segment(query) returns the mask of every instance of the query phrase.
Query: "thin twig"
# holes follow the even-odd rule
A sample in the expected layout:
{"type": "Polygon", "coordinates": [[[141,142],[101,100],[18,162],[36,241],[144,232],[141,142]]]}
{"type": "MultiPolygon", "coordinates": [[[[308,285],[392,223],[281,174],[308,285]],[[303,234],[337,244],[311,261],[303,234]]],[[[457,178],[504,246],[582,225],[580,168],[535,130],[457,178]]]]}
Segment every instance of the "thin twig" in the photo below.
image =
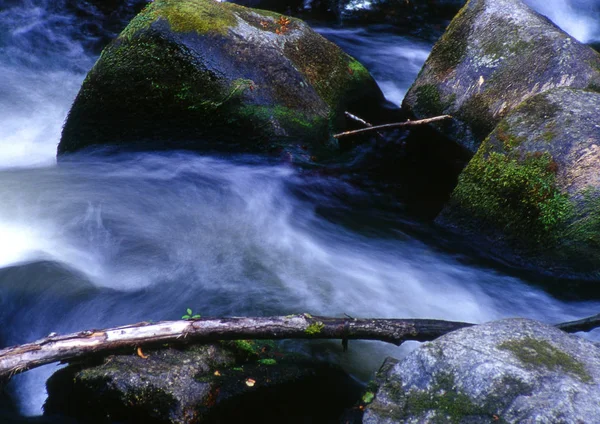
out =
{"type": "Polygon", "coordinates": [[[372,126],[367,128],[349,131],[333,135],[334,138],[339,138],[371,131],[375,131],[383,129],[389,129],[402,127],[407,126],[421,125],[439,121],[453,118],[449,115],[443,115],[430,118],[419,120],[413,121],[409,121],[397,123],[386,124],[377,126],[372,126]]]}
{"type": "Polygon", "coordinates": [[[372,127],[373,125],[361,118],[346,111],[345,114],[345,116],[362,124],[366,127],[372,127]]]}
{"type": "MultiPolygon", "coordinates": [[[[365,120],[351,113],[346,111],[345,114],[345,116],[349,118],[362,124],[367,127],[373,127],[373,125],[365,120]]],[[[380,137],[383,137],[383,134],[379,132],[375,133],[380,137]]]]}

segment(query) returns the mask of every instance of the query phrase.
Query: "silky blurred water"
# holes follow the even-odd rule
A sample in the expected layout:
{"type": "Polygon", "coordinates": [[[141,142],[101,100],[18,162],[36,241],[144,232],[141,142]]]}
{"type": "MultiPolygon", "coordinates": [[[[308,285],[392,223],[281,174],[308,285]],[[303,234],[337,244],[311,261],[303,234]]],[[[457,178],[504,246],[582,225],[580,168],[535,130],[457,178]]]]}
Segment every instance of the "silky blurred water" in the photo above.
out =
{"type": "MultiPolygon", "coordinates": [[[[355,187],[339,179],[301,171],[276,161],[252,156],[221,157],[182,152],[125,154],[103,158],[79,155],[57,167],[55,153],[65,115],[97,53],[90,46],[102,31],[93,31],[61,1],[32,0],[10,3],[0,10],[0,235],[0,342],[3,347],[38,339],[53,331],[61,333],[148,320],[178,319],[189,306],[204,316],[263,315],[299,313],[372,317],[422,317],[481,322],[509,316],[526,316],[553,323],[597,313],[600,302],[560,301],[527,282],[436,248],[410,230],[424,226],[402,214],[402,207],[382,207],[377,193],[355,187]]],[[[322,27],[317,29],[361,60],[370,69],[390,101],[399,104],[427,56],[430,44],[377,29],[351,29],[322,27]]],[[[297,347],[332,356],[359,378],[368,379],[386,355],[400,356],[415,344],[399,349],[379,343],[355,342],[346,355],[336,343],[323,343],[297,347]]],[[[45,398],[44,380],[57,368],[52,365],[14,377],[10,387],[23,414],[37,415],[45,398]]],[[[95,15],[91,5],[87,17],[95,15]]]]}

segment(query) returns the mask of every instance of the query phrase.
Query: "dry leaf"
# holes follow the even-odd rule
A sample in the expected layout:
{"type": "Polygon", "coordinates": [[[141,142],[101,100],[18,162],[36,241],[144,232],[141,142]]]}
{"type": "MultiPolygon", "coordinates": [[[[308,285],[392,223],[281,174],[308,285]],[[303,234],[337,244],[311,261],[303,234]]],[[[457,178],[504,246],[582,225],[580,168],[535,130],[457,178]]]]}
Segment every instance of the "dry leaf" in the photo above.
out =
{"type": "Polygon", "coordinates": [[[149,355],[144,355],[143,351],[142,353],[142,349],[143,348],[139,347],[137,349],[137,355],[142,358],[145,359],[149,358],[149,355]]]}

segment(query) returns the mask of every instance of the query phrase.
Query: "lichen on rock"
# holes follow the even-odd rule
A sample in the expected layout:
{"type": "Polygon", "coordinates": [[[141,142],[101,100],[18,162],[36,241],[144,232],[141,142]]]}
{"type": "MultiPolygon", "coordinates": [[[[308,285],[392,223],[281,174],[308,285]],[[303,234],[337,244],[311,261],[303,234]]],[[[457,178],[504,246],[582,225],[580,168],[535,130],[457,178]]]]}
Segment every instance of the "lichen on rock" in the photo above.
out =
{"type": "Polygon", "coordinates": [[[413,85],[405,97],[403,107],[417,118],[424,118],[441,114],[451,114],[454,118],[452,123],[435,124],[453,141],[474,154],[481,143],[501,120],[525,100],[537,94],[560,87],[591,89],[600,86],[600,55],[591,48],[580,43],[565,33],[545,18],[535,12],[519,0],[470,0],[459,12],[435,46],[413,85]]]}
{"type": "Polygon", "coordinates": [[[367,424],[416,423],[471,423],[576,422],[593,422],[597,416],[597,401],[600,391],[597,381],[600,377],[600,349],[589,341],[565,333],[555,328],[535,321],[523,319],[507,319],[455,331],[419,347],[402,361],[387,360],[377,376],[378,385],[374,400],[367,406],[363,422],[367,424]]]}

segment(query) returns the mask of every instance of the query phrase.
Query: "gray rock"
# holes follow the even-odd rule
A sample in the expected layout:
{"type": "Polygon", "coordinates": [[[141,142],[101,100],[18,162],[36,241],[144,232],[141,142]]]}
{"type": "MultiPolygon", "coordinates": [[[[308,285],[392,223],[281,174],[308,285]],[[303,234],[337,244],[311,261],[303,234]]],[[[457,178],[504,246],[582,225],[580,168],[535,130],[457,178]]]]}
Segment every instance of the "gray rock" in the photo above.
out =
{"type": "Polygon", "coordinates": [[[493,131],[461,174],[451,198],[438,218],[437,223],[487,244],[496,254],[524,265],[537,267],[545,272],[560,276],[597,277],[600,267],[600,94],[595,92],[560,88],[534,96],[512,111],[493,131]]]}
{"type": "Polygon", "coordinates": [[[105,50],[86,78],[69,113],[58,149],[59,155],[92,146],[123,146],[140,149],[164,148],[215,149],[234,152],[286,152],[311,161],[337,155],[338,144],[330,135],[346,126],[345,110],[373,118],[384,99],[374,80],[361,64],[315,32],[303,21],[271,12],[250,9],[231,3],[220,3],[213,0],[177,1],[155,0],[146,7],[105,50]]]}
{"type": "Polygon", "coordinates": [[[435,45],[419,76],[405,97],[403,106],[418,119],[443,114],[451,114],[455,120],[437,126],[455,142],[472,153],[476,152],[480,144],[503,117],[529,97],[559,87],[579,88],[600,91],[600,55],[591,48],[580,43],[565,33],[544,17],[535,12],[519,0],[470,0],[455,17],[442,37],[435,45]]]}
{"type": "Polygon", "coordinates": [[[381,384],[373,402],[366,408],[364,424],[387,423],[587,423],[600,422],[600,349],[589,341],[565,333],[553,327],[528,319],[508,319],[460,330],[423,345],[401,362],[387,361],[380,372],[381,384]]]}

